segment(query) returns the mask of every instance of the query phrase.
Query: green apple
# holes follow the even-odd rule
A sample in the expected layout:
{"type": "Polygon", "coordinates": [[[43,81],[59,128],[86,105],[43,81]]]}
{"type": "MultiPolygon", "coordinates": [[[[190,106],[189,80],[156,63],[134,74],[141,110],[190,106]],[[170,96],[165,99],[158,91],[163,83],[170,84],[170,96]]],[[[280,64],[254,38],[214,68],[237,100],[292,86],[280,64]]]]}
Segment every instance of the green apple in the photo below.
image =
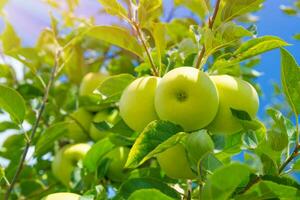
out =
{"type": "Polygon", "coordinates": [[[180,67],[170,71],[166,74],[164,76],[158,85],[155,95],[155,105],[156,111],[160,119],[170,121],[183,127],[185,131],[192,131],[200,129],[208,125],[214,118],[217,112],[219,102],[217,90],[214,84],[207,74],[197,69],[190,67],[180,67]]]}
{"type": "Polygon", "coordinates": [[[89,131],[93,116],[90,112],[86,111],[84,108],[80,108],[74,112],[68,117],[68,121],[73,122],[68,125],[68,136],[71,140],[72,139],[77,142],[83,142],[88,140],[89,136],[89,131]]]}
{"type": "MultiPolygon", "coordinates": [[[[118,114],[117,110],[112,110],[114,111],[108,110],[105,110],[98,112],[94,117],[92,121],[96,123],[102,122],[105,121],[105,122],[110,124],[114,124],[118,115],[118,114]]],[[[92,123],[90,127],[90,137],[95,141],[101,140],[102,139],[111,134],[111,132],[105,130],[101,130],[97,129],[95,125],[92,123]]]]}
{"type": "Polygon", "coordinates": [[[242,127],[238,119],[237,119],[232,115],[231,108],[244,111],[248,113],[252,118],[255,118],[257,112],[259,107],[259,100],[258,95],[256,91],[252,85],[242,79],[233,77],[228,75],[216,75],[210,77],[215,83],[217,87],[219,94],[220,103],[218,112],[215,118],[208,128],[213,134],[221,134],[230,135],[242,130],[242,127]]]}
{"type": "Polygon", "coordinates": [[[189,165],[188,159],[185,150],[184,146],[179,143],[174,146],[170,148],[159,154],[158,153],[157,159],[160,166],[167,176],[168,176],[175,179],[192,179],[196,177],[195,173],[193,173],[189,165]]]}
{"type": "Polygon", "coordinates": [[[90,145],[85,143],[78,143],[80,144],[75,144],[67,145],[58,151],[54,158],[53,162],[52,163],[52,171],[55,177],[59,180],[66,186],[68,187],[70,184],[72,172],[79,161],[83,159],[90,148],[90,145]]]}
{"type": "Polygon", "coordinates": [[[139,132],[143,130],[151,121],[158,119],[154,106],[154,97],[156,88],[160,78],[151,76],[146,77],[142,77],[135,80],[125,89],[121,97],[119,105],[120,113],[121,116],[127,125],[132,129],[139,132]]]}
{"type": "Polygon", "coordinates": [[[111,180],[119,182],[120,181],[121,181],[127,176],[125,172],[124,171],[124,167],[127,160],[128,155],[130,150],[126,147],[118,147],[116,148],[115,148],[106,154],[104,158],[107,158],[111,160],[109,166],[107,173],[107,177],[111,180]]]}
{"type": "Polygon", "coordinates": [[[54,193],[47,196],[42,199],[44,200],[79,200],[81,196],[77,194],[73,193],[62,192],[60,193],[54,193]]]}
{"type": "Polygon", "coordinates": [[[189,156],[190,160],[197,164],[202,158],[208,154],[213,152],[214,148],[214,144],[211,138],[208,134],[206,130],[202,130],[200,131],[194,132],[190,134],[186,137],[185,146],[189,156]]]}
{"type": "Polygon", "coordinates": [[[80,96],[84,96],[93,94],[93,91],[99,87],[99,86],[103,81],[103,80],[107,78],[108,76],[102,73],[98,72],[91,72],[87,74],[83,77],[79,90],[79,94],[80,96]]]}

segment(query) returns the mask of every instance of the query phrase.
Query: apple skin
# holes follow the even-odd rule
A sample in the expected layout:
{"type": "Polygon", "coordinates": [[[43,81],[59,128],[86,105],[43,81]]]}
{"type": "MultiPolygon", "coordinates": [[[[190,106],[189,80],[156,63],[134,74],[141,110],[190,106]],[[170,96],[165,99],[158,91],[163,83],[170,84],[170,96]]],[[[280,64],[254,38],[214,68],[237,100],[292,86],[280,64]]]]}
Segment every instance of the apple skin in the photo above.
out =
{"type": "Polygon", "coordinates": [[[254,87],[249,83],[239,78],[237,78],[227,75],[216,75],[210,77],[215,83],[217,87],[219,94],[220,103],[218,112],[215,118],[208,128],[211,133],[216,134],[221,134],[228,135],[236,133],[242,130],[242,127],[239,121],[233,116],[230,108],[246,111],[251,117],[251,118],[255,118],[257,112],[259,108],[259,98],[257,93],[254,87]]]}
{"type": "Polygon", "coordinates": [[[79,200],[81,196],[77,194],[73,193],[62,192],[60,193],[54,193],[47,196],[42,199],[44,200],[79,200]]]}
{"type": "Polygon", "coordinates": [[[115,148],[106,154],[104,158],[108,158],[112,160],[111,161],[107,172],[107,176],[110,180],[118,182],[122,181],[127,175],[123,170],[128,157],[129,151],[130,151],[129,148],[125,147],[118,147],[116,148],[115,148]]]}
{"type": "Polygon", "coordinates": [[[73,122],[68,125],[68,137],[76,142],[84,142],[88,140],[89,139],[89,135],[88,137],[90,127],[93,117],[93,115],[89,112],[84,109],[84,108],[80,108],[71,114],[70,115],[67,120],[71,122],[73,122]],[[81,125],[81,126],[78,124],[79,122],[81,125]]]}
{"type": "MultiPolygon", "coordinates": [[[[111,124],[114,124],[117,118],[118,114],[119,113],[115,110],[111,111],[107,110],[103,110],[103,111],[98,112],[94,117],[92,121],[96,123],[99,122],[105,121],[111,124]]],[[[97,141],[102,139],[106,137],[111,134],[111,132],[103,130],[103,131],[97,129],[94,124],[91,124],[90,129],[90,137],[95,141],[97,141]]]]}
{"type": "Polygon", "coordinates": [[[71,179],[72,172],[74,169],[78,161],[83,159],[90,148],[90,145],[85,143],[78,143],[80,144],[75,144],[67,145],[58,151],[54,158],[53,162],[52,163],[52,172],[56,178],[62,182],[65,186],[69,187],[71,179]]]}
{"type": "Polygon", "coordinates": [[[125,89],[121,97],[119,105],[120,113],[121,116],[127,125],[132,129],[140,133],[151,121],[158,119],[154,106],[154,99],[155,91],[160,80],[160,77],[149,76],[147,77],[142,77],[135,80],[125,89]]]}
{"type": "Polygon", "coordinates": [[[219,102],[217,90],[214,84],[207,74],[197,69],[190,67],[178,67],[166,73],[158,85],[155,95],[155,105],[156,111],[160,119],[170,121],[183,127],[185,131],[192,131],[200,129],[208,125],[214,118],[217,112],[219,102]]]}
{"type": "Polygon", "coordinates": [[[175,179],[192,179],[196,178],[196,174],[192,172],[192,171],[189,165],[187,155],[184,146],[179,143],[174,146],[170,148],[159,154],[158,153],[157,159],[160,166],[167,176],[168,176],[175,179]]]}
{"type": "Polygon", "coordinates": [[[79,94],[80,96],[84,96],[93,94],[93,91],[99,87],[99,86],[103,81],[103,80],[107,78],[108,76],[99,72],[91,72],[87,74],[83,77],[79,90],[79,94]]]}

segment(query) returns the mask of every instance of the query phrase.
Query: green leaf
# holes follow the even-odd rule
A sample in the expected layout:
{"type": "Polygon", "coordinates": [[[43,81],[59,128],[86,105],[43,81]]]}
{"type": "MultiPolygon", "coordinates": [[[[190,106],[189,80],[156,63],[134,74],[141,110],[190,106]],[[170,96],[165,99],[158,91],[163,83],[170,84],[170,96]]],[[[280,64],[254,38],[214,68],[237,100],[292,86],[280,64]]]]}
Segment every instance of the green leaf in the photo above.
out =
{"type": "Polygon", "coordinates": [[[21,46],[21,41],[17,34],[16,33],[14,29],[10,23],[6,21],[4,32],[2,33],[1,37],[4,53],[10,53],[10,52],[18,50],[21,46]]]}
{"type": "Polygon", "coordinates": [[[233,193],[240,185],[246,181],[248,181],[250,174],[250,170],[248,166],[243,164],[238,163],[234,163],[220,168],[215,171],[214,174],[209,177],[203,189],[203,192],[201,196],[202,198],[200,199],[211,200],[219,200],[230,199],[230,198],[233,193]]]}
{"type": "Polygon", "coordinates": [[[0,166],[0,182],[4,176],[5,178],[5,172],[4,168],[0,166]]]}
{"type": "Polygon", "coordinates": [[[244,43],[234,52],[233,56],[239,61],[241,61],[255,56],[274,49],[277,48],[288,45],[288,43],[277,37],[273,36],[263,36],[263,37],[252,39],[244,43]]]}
{"type": "Polygon", "coordinates": [[[115,145],[111,142],[109,138],[104,138],[106,139],[101,140],[94,144],[91,148],[87,153],[83,161],[84,166],[90,171],[92,172],[96,171],[99,164],[99,163],[105,154],[109,152],[115,145]]]}
{"type": "Polygon", "coordinates": [[[12,129],[18,130],[19,129],[18,125],[12,122],[8,121],[2,121],[4,122],[0,122],[0,132],[2,132],[7,130],[12,129]]]}
{"type": "Polygon", "coordinates": [[[140,0],[139,3],[137,13],[138,11],[138,20],[140,24],[141,27],[144,27],[151,22],[160,16],[162,9],[162,0],[150,0],[152,1],[146,0],[140,0]]]}
{"type": "Polygon", "coordinates": [[[153,26],[153,36],[155,43],[157,55],[157,61],[158,59],[160,70],[161,68],[161,58],[166,48],[166,40],[165,36],[166,32],[166,28],[165,24],[159,23],[154,23],[153,26]]]}
{"type": "Polygon", "coordinates": [[[134,192],[139,190],[142,189],[156,189],[168,196],[169,196],[174,199],[180,199],[180,197],[176,190],[172,188],[165,183],[153,178],[133,178],[135,179],[130,179],[123,183],[120,188],[118,193],[118,197],[123,197],[124,199],[128,199],[134,192]]]}
{"type": "Polygon", "coordinates": [[[135,79],[132,75],[128,74],[119,74],[121,75],[110,76],[110,77],[105,79],[98,88],[98,92],[105,97],[106,101],[113,102],[115,102],[119,100],[121,96],[124,89],[135,79]]]}
{"type": "Polygon", "coordinates": [[[145,157],[161,144],[177,133],[181,132],[184,130],[182,128],[169,122],[165,121],[154,121],[149,124],[139,136],[136,140],[133,146],[130,151],[125,167],[129,167],[132,168],[136,167],[141,164],[145,161],[145,157]]]}
{"type": "Polygon", "coordinates": [[[258,10],[261,6],[260,5],[265,1],[263,0],[223,0],[223,1],[225,4],[222,10],[221,15],[221,20],[224,21],[229,21],[239,16],[258,10]]]}
{"type": "Polygon", "coordinates": [[[126,9],[116,0],[108,0],[110,1],[104,0],[98,0],[104,8],[107,13],[113,15],[115,15],[121,18],[127,18],[127,14],[128,16],[126,9]]]}
{"type": "Polygon", "coordinates": [[[285,14],[290,15],[297,15],[298,13],[296,9],[290,6],[281,5],[280,8],[285,14]]]}
{"type": "Polygon", "coordinates": [[[300,40],[300,34],[295,34],[293,37],[294,39],[299,40],[300,40]]]}
{"type": "Polygon", "coordinates": [[[142,200],[140,199],[147,200],[170,200],[174,199],[168,196],[156,189],[141,189],[134,192],[130,196],[128,200],[142,200]]]}
{"type": "Polygon", "coordinates": [[[0,109],[2,109],[9,113],[10,116],[12,120],[19,124],[23,121],[25,116],[26,110],[25,102],[22,96],[16,91],[15,90],[3,85],[0,85],[0,109]]]}
{"type": "Polygon", "coordinates": [[[48,152],[53,146],[55,141],[61,137],[65,135],[68,130],[67,127],[69,126],[70,122],[60,122],[55,124],[54,124],[47,129],[46,130],[40,137],[36,145],[35,150],[35,154],[38,156],[40,156],[48,152]]]}
{"type": "Polygon", "coordinates": [[[209,2],[211,1],[205,0],[175,0],[175,6],[182,5],[186,7],[196,14],[202,19],[204,19],[209,10],[210,7],[209,2]]]}
{"type": "Polygon", "coordinates": [[[247,200],[268,199],[299,199],[299,190],[293,187],[280,184],[269,181],[260,181],[260,182],[251,187],[245,194],[241,195],[236,198],[238,200],[242,200],[247,199],[247,200]]]}
{"type": "Polygon", "coordinates": [[[283,88],[284,93],[291,107],[293,112],[297,115],[299,115],[300,113],[300,70],[298,65],[295,59],[287,50],[283,49],[281,49],[281,80],[283,88]]]}
{"type": "Polygon", "coordinates": [[[295,171],[300,171],[300,159],[299,159],[297,160],[296,161],[292,166],[292,169],[295,171]]]}
{"type": "Polygon", "coordinates": [[[94,38],[99,39],[112,44],[120,47],[133,53],[141,58],[143,58],[143,50],[138,41],[135,37],[131,35],[129,31],[123,28],[115,26],[96,26],[92,28],[87,33],[87,35],[94,38]]]}

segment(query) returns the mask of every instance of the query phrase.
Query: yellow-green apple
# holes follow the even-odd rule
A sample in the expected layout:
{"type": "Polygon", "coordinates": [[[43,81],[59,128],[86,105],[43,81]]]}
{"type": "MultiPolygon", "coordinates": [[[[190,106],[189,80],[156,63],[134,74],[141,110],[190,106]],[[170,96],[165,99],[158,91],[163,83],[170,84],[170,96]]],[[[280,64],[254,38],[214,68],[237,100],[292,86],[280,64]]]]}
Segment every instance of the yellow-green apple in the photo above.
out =
{"type": "Polygon", "coordinates": [[[89,137],[89,131],[90,127],[93,117],[93,115],[89,112],[83,108],[79,108],[79,109],[69,115],[68,120],[69,121],[72,123],[68,124],[68,136],[69,138],[75,140],[73,141],[80,142],[87,141],[89,137]]]}
{"type": "Polygon", "coordinates": [[[121,97],[119,105],[120,113],[121,116],[127,125],[132,129],[139,132],[143,130],[151,121],[158,119],[154,106],[154,97],[156,88],[160,78],[152,76],[142,77],[135,80],[125,89],[121,97]]]}
{"type": "MultiPolygon", "coordinates": [[[[113,125],[115,122],[117,118],[118,114],[117,110],[112,110],[114,111],[108,110],[104,110],[99,112],[94,116],[93,121],[94,122],[96,123],[105,122],[113,125]]],[[[97,129],[95,125],[92,123],[90,127],[90,137],[95,141],[96,141],[100,140],[111,134],[111,132],[106,130],[101,130],[97,129]]]]}
{"type": "Polygon", "coordinates": [[[157,159],[160,166],[167,176],[168,176],[175,179],[192,179],[196,177],[196,174],[192,172],[191,168],[190,168],[186,152],[184,146],[179,143],[174,146],[158,154],[157,159]]]}
{"type": "Polygon", "coordinates": [[[81,196],[77,194],[73,193],[62,192],[60,193],[54,193],[47,196],[42,199],[44,200],[79,200],[81,196]]]}
{"type": "Polygon", "coordinates": [[[246,112],[252,117],[250,118],[255,118],[257,112],[259,107],[259,100],[258,95],[254,87],[250,84],[242,79],[233,77],[228,75],[215,75],[210,77],[216,85],[218,90],[220,103],[218,112],[215,118],[208,128],[213,134],[221,134],[230,135],[242,130],[242,127],[238,119],[233,116],[231,109],[241,110],[246,112]]]}
{"type": "Polygon", "coordinates": [[[67,188],[70,184],[72,172],[79,161],[83,159],[90,148],[90,145],[85,143],[78,143],[80,144],[75,144],[67,145],[58,151],[54,158],[53,162],[52,163],[52,171],[55,177],[63,183],[67,188]]]}
{"type": "Polygon", "coordinates": [[[80,87],[79,92],[80,97],[81,96],[89,95],[93,94],[94,90],[98,88],[103,81],[103,80],[107,78],[108,76],[102,73],[98,72],[91,72],[87,74],[83,77],[80,87]]]}
{"type": "Polygon", "coordinates": [[[106,154],[104,158],[107,158],[111,160],[108,167],[107,176],[110,180],[117,181],[121,181],[126,177],[126,173],[124,172],[124,168],[129,152],[129,148],[125,147],[117,147],[115,148],[106,154]]]}
{"type": "Polygon", "coordinates": [[[170,121],[183,127],[185,131],[192,131],[200,129],[208,125],[214,118],[217,112],[219,102],[217,90],[214,84],[207,74],[195,68],[189,67],[178,67],[166,73],[158,85],[155,95],[155,105],[156,111],[160,119],[170,121]]]}

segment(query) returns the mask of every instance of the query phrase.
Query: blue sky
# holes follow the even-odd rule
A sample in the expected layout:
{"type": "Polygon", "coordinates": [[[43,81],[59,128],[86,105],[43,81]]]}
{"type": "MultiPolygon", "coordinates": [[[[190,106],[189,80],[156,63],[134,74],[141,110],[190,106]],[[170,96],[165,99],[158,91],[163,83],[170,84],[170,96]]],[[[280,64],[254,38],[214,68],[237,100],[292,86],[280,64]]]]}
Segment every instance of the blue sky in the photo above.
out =
{"type": "MultiPolygon", "coordinates": [[[[41,30],[50,25],[49,12],[49,8],[42,1],[30,0],[10,0],[10,3],[5,8],[8,20],[12,23],[22,39],[24,45],[33,45],[35,42],[41,30]]],[[[280,4],[291,4],[293,0],[265,0],[264,9],[257,13],[260,19],[257,25],[258,29],[258,36],[267,35],[277,35],[291,44],[288,48],[294,55],[299,62],[300,58],[300,41],[294,40],[291,36],[300,32],[300,18],[283,14],[279,8],[280,4]]],[[[271,52],[265,53],[262,57],[262,61],[256,68],[264,74],[257,81],[261,84],[264,94],[261,98],[261,104],[259,113],[259,117],[263,117],[265,108],[270,105],[273,89],[272,82],[280,82],[280,58],[279,49],[271,52]]],[[[108,24],[114,21],[106,16],[98,13],[100,6],[97,0],[90,0],[86,1],[81,1],[81,5],[76,11],[79,15],[88,16],[92,15],[96,17],[97,24],[108,24]]],[[[180,9],[175,12],[176,16],[184,16],[191,15],[184,9],[180,9]]],[[[172,0],[165,0],[166,7],[171,7],[172,0]]],[[[0,30],[3,29],[3,22],[0,22],[0,30]]]]}

